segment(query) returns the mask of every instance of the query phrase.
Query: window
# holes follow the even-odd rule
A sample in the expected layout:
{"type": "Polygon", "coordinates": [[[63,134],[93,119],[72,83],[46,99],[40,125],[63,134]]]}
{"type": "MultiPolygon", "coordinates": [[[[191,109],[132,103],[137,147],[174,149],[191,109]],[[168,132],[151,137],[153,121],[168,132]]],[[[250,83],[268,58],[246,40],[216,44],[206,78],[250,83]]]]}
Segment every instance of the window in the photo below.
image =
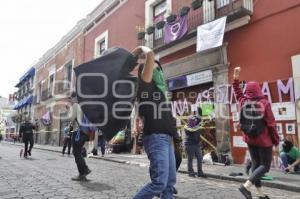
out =
{"type": "Polygon", "coordinates": [[[106,49],[105,50],[106,46],[106,42],[107,41],[103,40],[99,42],[99,54],[102,55],[103,53],[106,49]]]}
{"type": "Polygon", "coordinates": [[[28,93],[30,90],[30,81],[28,81],[26,85],[27,87],[27,89],[26,89],[28,93]]]}
{"type": "Polygon", "coordinates": [[[40,103],[40,102],[42,95],[42,83],[40,83],[42,82],[38,83],[38,87],[36,97],[36,103],[40,103]]]}
{"type": "MultiPolygon", "coordinates": [[[[158,22],[165,19],[167,12],[172,10],[172,0],[148,0],[146,1],[145,10],[145,21],[146,27],[144,28],[147,28],[147,26],[156,24],[158,22]]],[[[158,29],[160,30],[155,30],[154,35],[146,35],[147,44],[148,43],[153,43],[153,41],[159,39],[163,37],[163,29],[158,29]]],[[[153,44],[148,46],[152,47],[153,44]]]]}
{"type": "Polygon", "coordinates": [[[221,8],[227,5],[228,5],[230,0],[217,0],[217,8],[221,8]]]}
{"type": "Polygon", "coordinates": [[[64,76],[64,81],[65,81],[64,85],[64,89],[69,89],[71,88],[72,80],[73,67],[72,67],[73,65],[71,60],[70,62],[69,62],[65,65],[64,76]]]}
{"type": "Polygon", "coordinates": [[[50,74],[48,85],[48,94],[49,98],[51,96],[53,96],[54,92],[54,87],[53,89],[54,85],[54,74],[52,74],[51,76],[50,74]]]}
{"type": "Polygon", "coordinates": [[[104,51],[108,49],[108,31],[106,31],[103,33],[95,39],[95,44],[94,57],[96,58],[102,55],[104,51]]]}
{"type": "Polygon", "coordinates": [[[153,7],[153,22],[156,23],[160,21],[165,19],[165,15],[167,11],[167,4],[166,0],[160,2],[154,6],[153,7]]]}

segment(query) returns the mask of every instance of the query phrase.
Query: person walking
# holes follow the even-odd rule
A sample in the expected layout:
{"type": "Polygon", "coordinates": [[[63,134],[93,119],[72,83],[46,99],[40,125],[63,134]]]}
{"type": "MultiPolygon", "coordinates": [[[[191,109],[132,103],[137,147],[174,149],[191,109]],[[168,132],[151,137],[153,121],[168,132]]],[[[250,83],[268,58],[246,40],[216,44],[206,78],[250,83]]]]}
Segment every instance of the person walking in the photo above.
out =
{"type": "MultiPolygon", "coordinates": [[[[33,135],[33,130],[37,129],[36,128],[36,126],[32,125],[34,124],[30,122],[30,118],[28,117],[26,117],[25,120],[25,122],[21,124],[19,131],[19,137],[22,138],[22,139],[24,143],[24,158],[28,158],[27,157],[32,155],[32,149],[34,144],[33,135]],[[29,149],[28,148],[28,144],[30,144],[29,149]]],[[[22,151],[21,149],[20,156],[21,157],[22,155],[22,151]]]]}
{"type": "Polygon", "coordinates": [[[71,122],[69,125],[65,127],[64,132],[64,137],[63,146],[62,155],[64,156],[66,148],[68,147],[68,155],[70,155],[72,143],[72,139],[71,141],[72,136],[73,126],[71,122]]]}
{"type": "Polygon", "coordinates": [[[262,191],[261,178],[269,171],[272,160],[272,153],[273,145],[279,145],[279,138],[273,113],[270,104],[263,94],[259,85],[257,82],[250,82],[246,83],[245,95],[240,87],[239,77],[241,68],[237,66],[234,70],[233,80],[234,78],[233,86],[236,97],[241,107],[240,121],[241,129],[244,135],[244,140],[248,145],[249,152],[251,157],[252,167],[252,173],[246,182],[240,186],[239,190],[246,199],[252,199],[252,195],[250,189],[254,184],[260,199],[268,199],[269,197],[262,191]]]}
{"type": "Polygon", "coordinates": [[[185,133],[186,135],[184,145],[185,143],[185,147],[188,158],[188,175],[191,177],[195,177],[197,173],[198,178],[199,177],[203,177],[205,178],[207,177],[204,173],[202,169],[202,161],[203,159],[201,147],[200,132],[200,128],[201,118],[197,116],[193,116],[188,119],[188,123],[185,127],[185,133]],[[193,157],[195,156],[197,160],[197,172],[196,174],[194,171],[193,166],[193,157]]]}
{"type": "Polygon", "coordinates": [[[139,78],[138,95],[138,114],[144,120],[143,137],[143,145],[149,160],[150,160],[151,182],[144,186],[133,198],[136,199],[151,199],[159,194],[161,199],[173,199],[173,188],[176,183],[176,170],[175,155],[173,145],[173,137],[176,132],[176,122],[172,115],[170,104],[167,101],[166,93],[167,87],[163,77],[162,69],[159,63],[154,60],[154,53],[149,47],[141,46],[135,49],[132,53],[137,57],[142,57],[139,55],[145,55],[145,60],[138,60],[142,62],[139,66],[139,70],[138,74],[139,78]]]}
{"type": "Polygon", "coordinates": [[[72,141],[73,153],[78,170],[79,174],[78,176],[72,178],[73,181],[82,181],[86,180],[86,176],[91,173],[91,171],[88,167],[82,154],[82,149],[85,143],[85,142],[89,140],[88,131],[89,130],[85,131],[85,129],[82,125],[84,116],[80,106],[77,100],[76,93],[72,93],[70,100],[71,100],[72,106],[72,111],[71,122],[73,126],[74,130],[74,132],[72,136],[72,141]]]}

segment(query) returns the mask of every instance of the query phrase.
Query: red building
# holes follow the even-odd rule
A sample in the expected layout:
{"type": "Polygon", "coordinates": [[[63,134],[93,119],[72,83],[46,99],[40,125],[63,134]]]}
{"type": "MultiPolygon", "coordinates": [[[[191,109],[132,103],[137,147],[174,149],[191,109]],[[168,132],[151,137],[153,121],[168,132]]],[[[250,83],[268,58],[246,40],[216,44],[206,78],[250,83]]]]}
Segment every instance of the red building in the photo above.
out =
{"type": "Polygon", "coordinates": [[[128,0],[123,1],[115,0],[103,1],[99,6],[103,7],[107,10],[103,10],[103,12],[92,12],[89,17],[95,19],[90,21],[87,25],[84,31],[84,62],[89,61],[95,58],[100,56],[106,49],[113,47],[121,47],[129,50],[133,50],[136,46],[137,42],[136,37],[136,26],[143,25],[145,12],[144,11],[144,1],[128,0]],[[101,4],[106,4],[105,6],[101,4]]]}
{"type": "MultiPolygon", "coordinates": [[[[292,73],[292,56],[300,54],[299,37],[300,27],[296,25],[300,15],[300,2],[296,0],[286,1],[279,1],[267,0],[263,1],[251,0],[204,0],[202,6],[195,10],[191,9],[187,15],[188,33],[182,38],[168,44],[164,44],[164,31],[156,28],[153,34],[146,35],[145,39],[139,41],[153,47],[164,66],[164,72],[170,86],[175,85],[172,89],[175,110],[178,118],[184,121],[184,116],[193,111],[192,103],[212,101],[216,119],[206,127],[204,134],[208,141],[216,147],[219,152],[226,153],[230,151],[236,163],[243,163],[246,150],[246,146],[241,139],[241,133],[237,127],[238,119],[227,117],[237,114],[234,98],[228,85],[232,82],[232,77],[234,66],[242,66],[241,80],[247,81],[252,80],[260,82],[267,97],[272,99],[272,105],[278,125],[279,130],[281,129],[282,136],[289,134],[297,145],[299,141],[296,122],[299,113],[295,112],[295,92],[292,86],[299,89],[294,78],[295,87],[293,82],[287,83],[290,77],[298,77],[299,57],[293,57],[294,71],[292,73]],[[222,46],[201,52],[196,52],[197,34],[197,27],[227,15],[227,22],[225,31],[224,42],[222,46]],[[280,108],[289,112],[285,117],[277,113],[280,108]],[[190,79],[194,78],[192,83],[183,83],[182,79],[190,79]],[[288,103],[278,104],[281,96],[283,102],[288,103]],[[224,99],[222,102],[218,101],[220,97],[224,99]]],[[[176,1],[168,0],[163,1],[147,0],[145,7],[145,19],[146,28],[167,17],[171,14],[180,14],[182,8],[186,6],[191,7],[193,0],[180,0],[176,1]]],[[[208,152],[214,148],[207,145],[208,152]]]]}

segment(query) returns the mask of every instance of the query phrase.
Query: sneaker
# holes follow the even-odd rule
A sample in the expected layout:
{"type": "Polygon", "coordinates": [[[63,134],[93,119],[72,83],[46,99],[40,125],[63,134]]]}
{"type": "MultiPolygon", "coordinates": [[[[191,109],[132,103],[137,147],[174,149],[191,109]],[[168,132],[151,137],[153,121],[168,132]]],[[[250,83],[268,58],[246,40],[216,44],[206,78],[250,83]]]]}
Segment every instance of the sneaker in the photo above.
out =
{"type": "Polygon", "coordinates": [[[266,195],[263,197],[260,196],[259,199],[271,199],[266,195]]]}
{"type": "Polygon", "coordinates": [[[248,191],[242,184],[239,189],[239,191],[243,194],[246,199],[252,199],[252,195],[250,191],[248,191]]]}
{"type": "Polygon", "coordinates": [[[28,155],[31,156],[31,151],[28,151],[28,155]]]}
{"type": "Polygon", "coordinates": [[[189,173],[189,175],[188,173],[189,177],[196,177],[196,174],[194,173],[189,173]]]}
{"type": "Polygon", "coordinates": [[[207,175],[202,172],[199,172],[197,175],[198,177],[207,178],[207,175]]]}
{"type": "Polygon", "coordinates": [[[173,189],[173,194],[176,195],[178,194],[178,192],[176,188],[174,186],[173,189]]]}
{"type": "Polygon", "coordinates": [[[91,170],[89,169],[87,169],[86,173],[81,176],[84,176],[85,177],[91,173],[91,170]]]}
{"type": "Polygon", "coordinates": [[[70,179],[73,181],[86,181],[86,177],[83,175],[79,175],[70,179]]]}

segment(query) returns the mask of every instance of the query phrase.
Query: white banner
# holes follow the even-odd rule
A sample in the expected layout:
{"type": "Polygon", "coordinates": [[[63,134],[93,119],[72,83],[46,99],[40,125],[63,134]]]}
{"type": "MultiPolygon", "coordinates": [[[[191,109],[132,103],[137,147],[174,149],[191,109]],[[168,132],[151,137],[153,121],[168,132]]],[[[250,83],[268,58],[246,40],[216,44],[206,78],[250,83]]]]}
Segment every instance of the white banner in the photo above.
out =
{"type": "Polygon", "coordinates": [[[219,19],[203,25],[199,26],[197,30],[197,52],[200,52],[209,49],[221,46],[223,43],[224,34],[225,30],[227,16],[219,19]]]}

